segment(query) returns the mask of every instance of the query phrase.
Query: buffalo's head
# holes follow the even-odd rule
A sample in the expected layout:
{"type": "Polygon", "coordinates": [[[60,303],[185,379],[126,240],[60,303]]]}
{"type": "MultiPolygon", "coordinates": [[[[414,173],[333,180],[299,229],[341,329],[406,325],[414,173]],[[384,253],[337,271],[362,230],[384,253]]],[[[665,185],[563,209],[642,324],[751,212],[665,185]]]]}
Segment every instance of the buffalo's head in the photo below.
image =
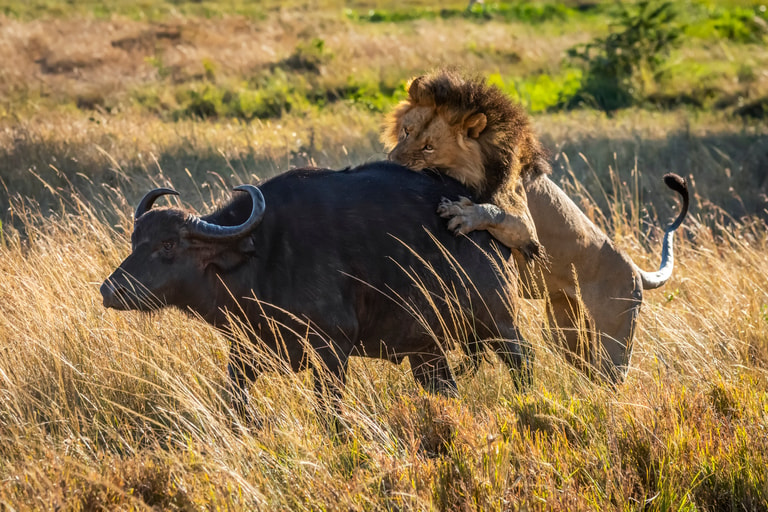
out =
{"type": "Polygon", "coordinates": [[[202,218],[177,208],[151,208],[156,199],[166,194],[179,195],[171,189],[161,188],[150,191],[140,202],[134,215],[134,230],[131,237],[132,252],[104,282],[100,289],[105,307],[117,309],[155,310],[167,306],[190,307],[200,312],[200,307],[217,283],[216,273],[238,264],[245,258],[245,252],[253,249],[249,236],[262,220],[265,210],[265,201],[259,189],[251,185],[242,185],[234,189],[249,193],[251,201],[250,214],[243,212],[241,219],[248,215],[244,221],[240,221],[232,203],[213,215],[202,218]]]}

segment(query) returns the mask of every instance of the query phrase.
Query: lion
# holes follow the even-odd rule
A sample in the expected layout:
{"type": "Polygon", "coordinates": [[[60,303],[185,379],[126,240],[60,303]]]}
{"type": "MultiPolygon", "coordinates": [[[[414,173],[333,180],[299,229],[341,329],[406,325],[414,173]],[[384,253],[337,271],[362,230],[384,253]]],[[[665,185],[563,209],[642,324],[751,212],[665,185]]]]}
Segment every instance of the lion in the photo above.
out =
{"type": "Polygon", "coordinates": [[[597,380],[620,384],[625,379],[633,348],[633,339],[644,290],[659,288],[670,279],[673,271],[673,236],[687,214],[689,199],[686,181],[673,173],[664,176],[665,183],[682,196],[681,212],[665,233],[662,246],[662,261],[658,272],[648,272],[641,269],[608,238],[549,177],[551,170],[545,152],[531,130],[527,115],[500,92],[477,79],[465,79],[453,71],[441,70],[412,80],[408,92],[409,96],[388,115],[382,137],[384,144],[390,149],[389,159],[417,170],[431,167],[449,175],[465,184],[475,196],[477,203],[463,197],[456,201],[444,200],[438,207],[438,213],[449,220],[449,228],[458,234],[484,229],[513,250],[525,298],[546,298],[549,324],[553,337],[565,346],[567,360],[597,380]],[[530,258],[525,254],[526,238],[545,247],[547,259],[530,258]],[[487,110],[492,104],[502,112],[487,110]]]}
{"type": "MultiPolygon", "coordinates": [[[[496,87],[487,85],[482,78],[467,78],[454,71],[443,71],[416,78],[409,84],[408,97],[389,116],[383,136],[384,143],[390,148],[389,159],[418,171],[430,169],[445,173],[468,187],[482,204],[484,216],[468,219],[453,217],[448,226],[458,234],[465,234],[473,230],[486,230],[507,247],[518,250],[526,260],[545,259],[544,251],[537,237],[535,225],[528,209],[523,184],[540,172],[549,172],[544,152],[530,129],[527,114],[496,87]],[[503,225],[494,219],[505,218],[503,225]]],[[[464,205],[470,205],[469,198],[460,198],[464,205]]]]}

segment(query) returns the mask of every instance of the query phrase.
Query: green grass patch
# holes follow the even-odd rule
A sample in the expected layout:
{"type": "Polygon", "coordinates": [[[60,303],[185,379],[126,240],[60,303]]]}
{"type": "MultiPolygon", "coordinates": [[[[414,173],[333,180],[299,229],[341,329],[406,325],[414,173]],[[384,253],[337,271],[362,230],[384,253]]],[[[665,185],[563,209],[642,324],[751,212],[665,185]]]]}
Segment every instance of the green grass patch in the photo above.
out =
{"type": "Polygon", "coordinates": [[[530,77],[505,77],[498,73],[491,74],[488,78],[489,83],[498,87],[516,101],[525,106],[527,110],[534,113],[558,110],[572,98],[580,88],[582,74],[581,70],[570,68],[556,75],[541,74],[530,77]]]}
{"type": "Polygon", "coordinates": [[[711,108],[724,109],[739,101],[739,92],[732,92],[723,86],[732,82],[732,78],[737,74],[738,67],[747,65],[724,61],[705,62],[701,61],[682,61],[663,69],[657,76],[652,88],[644,98],[639,99],[639,103],[664,109],[674,108],[680,106],[692,107],[698,109],[711,108]]]}
{"type": "Polygon", "coordinates": [[[761,43],[768,40],[768,10],[765,5],[756,5],[752,7],[715,5],[716,4],[695,5],[691,12],[691,19],[685,29],[685,33],[688,37],[714,40],[719,39],[725,39],[739,43],[761,43]]]}
{"type": "Polygon", "coordinates": [[[263,119],[279,117],[285,113],[300,110],[306,105],[305,97],[297,91],[295,86],[283,80],[270,80],[262,88],[236,87],[219,86],[215,84],[205,83],[195,83],[179,89],[176,94],[176,99],[178,106],[172,113],[174,118],[195,118],[204,119],[220,117],[230,117],[248,120],[259,118],[263,119]]]}
{"type": "Polygon", "coordinates": [[[70,0],[41,0],[33,2],[7,1],[0,2],[0,14],[23,20],[42,18],[69,18],[86,15],[104,19],[108,19],[114,16],[123,16],[136,20],[150,21],[163,20],[179,15],[209,18],[219,17],[225,14],[244,16],[253,19],[264,19],[269,11],[274,5],[270,2],[251,2],[243,0],[233,0],[225,2],[200,0],[173,0],[155,1],[143,0],[138,2],[127,0],[114,0],[107,2],[88,0],[74,2],[70,0]]]}
{"type": "Polygon", "coordinates": [[[172,87],[166,86],[154,86],[137,89],[133,94],[133,101],[139,108],[169,120],[194,119],[234,118],[246,121],[277,118],[287,114],[301,115],[337,102],[348,102],[363,109],[376,113],[386,112],[406,96],[406,80],[391,84],[371,78],[349,76],[346,80],[325,82],[313,76],[296,73],[286,73],[279,69],[248,81],[230,82],[195,81],[172,87]]]}
{"type": "Polygon", "coordinates": [[[511,3],[503,2],[494,2],[487,5],[477,4],[470,9],[421,7],[417,8],[373,9],[366,11],[361,11],[353,9],[345,9],[344,13],[347,18],[358,22],[377,23],[385,22],[394,23],[405,22],[424,19],[428,20],[441,19],[462,18],[479,21],[492,20],[511,22],[540,23],[551,21],[563,21],[579,14],[578,11],[560,3],[520,2],[511,3]]]}

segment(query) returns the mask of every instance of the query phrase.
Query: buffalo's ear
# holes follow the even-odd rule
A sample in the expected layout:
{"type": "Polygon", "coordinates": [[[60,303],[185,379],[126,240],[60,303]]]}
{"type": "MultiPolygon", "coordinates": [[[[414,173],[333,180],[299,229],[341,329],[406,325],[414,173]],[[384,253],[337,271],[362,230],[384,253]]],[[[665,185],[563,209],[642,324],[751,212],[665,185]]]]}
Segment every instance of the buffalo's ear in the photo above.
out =
{"type": "Polygon", "coordinates": [[[211,257],[210,263],[222,270],[229,270],[244,263],[247,258],[255,253],[255,245],[251,236],[247,236],[227,247],[221,247],[217,253],[211,257]]]}
{"type": "Polygon", "coordinates": [[[421,99],[423,95],[423,81],[425,77],[422,75],[411,80],[408,89],[409,96],[410,100],[414,103],[420,103],[421,99]]]}
{"type": "Polygon", "coordinates": [[[224,271],[230,270],[242,264],[256,250],[252,239],[249,235],[238,241],[227,243],[205,241],[196,239],[191,237],[187,239],[188,246],[198,264],[205,268],[212,266],[224,271]]]}
{"type": "Polygon", "coordinates": [[[486,127],[488,121],[484,113],[478,113],[472,115],[465,119],[463,126],[463,132],[467,134],[467,137],[477,139],[486,127]]]}

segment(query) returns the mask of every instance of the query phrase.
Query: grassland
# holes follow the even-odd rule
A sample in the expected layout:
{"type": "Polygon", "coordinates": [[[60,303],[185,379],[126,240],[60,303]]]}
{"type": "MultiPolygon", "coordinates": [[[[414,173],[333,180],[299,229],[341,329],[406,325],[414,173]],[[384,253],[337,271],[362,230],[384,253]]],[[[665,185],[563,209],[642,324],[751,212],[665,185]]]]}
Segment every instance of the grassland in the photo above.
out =
{"type": "Polygon", "coordinates": [[[682,42],[653,76],[645,77],[643,93],[632,107],[606,114],[589,108],[566,109],[559,104],[584,71],[566,56],[567,49],[607,34],[611,5],[581,10],[577,1],[549,8],[544,4],[491,4],[465,15],[463,3],[399,2],[69,2],[0,2],[0,207],[0,508],[10,510],[241,510],[768,510],[768,241],[765,224],[768,187],[768,129],[761,109],[768,94],[768,56],[762,11],[756,2],[681,3],[682,42]],[[311,375],[264,375],[251,388],[255,413],[266,419],[260,426],[243,424],[223,400],[227,341],[200,322],[172,310],[147,316],[103,310],[97,287],[128,252],[132,207],[149,186],[173,184],[186,203],[204,212],[222,198],[231,185],[268,177],[296,165],[344,166],[384,157],[377,135],[384,113],[402,97],[407,78],[439,65],[457,65],[488,76],[531,110],[536,129],[551,150],[556,182],[644,269],[658,265],[659,228],[677,207],[659,177],[670,170],[688,177],[693,195],[692,211],[677,241],[675,277],[662,290],[646,292],[628,382],[614,390],[592,382],[570,367],[540,328],[543,304],[524,301],[520,325],[536,351],[533,388],[518,394],[502,366],[489,359],[475,376],[460,377],[458,400],[425,395],[412,380],[407,367],[356,358],[341,408],[351,432],[339,438],[320,421],[312,405],[311,375]]]}

